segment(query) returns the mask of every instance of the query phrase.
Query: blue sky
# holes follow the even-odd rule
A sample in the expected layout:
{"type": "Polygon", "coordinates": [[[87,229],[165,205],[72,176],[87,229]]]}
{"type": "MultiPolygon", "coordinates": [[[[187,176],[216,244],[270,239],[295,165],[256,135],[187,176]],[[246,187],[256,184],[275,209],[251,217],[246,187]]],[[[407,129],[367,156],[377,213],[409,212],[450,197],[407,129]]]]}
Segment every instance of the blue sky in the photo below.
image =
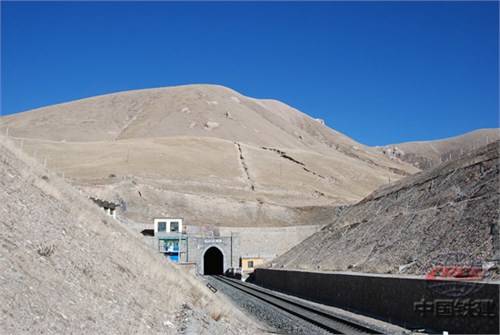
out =
{"type": "Polygon", "coordinates": [[[479,128],[498,127],[498,2],[382,2],[252,3],[94,2],[84,3],[54,2],[50,3],[2,2],[1,53],[2,114],[8,114],[75,99],[124,90],[194,83],[215,83],[230,87],[248,96],[279,99],[314,117],[323,118],[329,126],[369,145],[379,145],[404,141],[434,139],[456,135],[479,128]]]}

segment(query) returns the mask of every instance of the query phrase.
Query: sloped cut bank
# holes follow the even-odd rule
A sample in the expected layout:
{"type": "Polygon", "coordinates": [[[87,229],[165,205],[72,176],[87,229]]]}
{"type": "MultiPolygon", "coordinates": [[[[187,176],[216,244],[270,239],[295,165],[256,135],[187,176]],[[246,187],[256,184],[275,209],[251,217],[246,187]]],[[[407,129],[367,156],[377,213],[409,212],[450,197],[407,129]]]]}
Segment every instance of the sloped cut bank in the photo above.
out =
{"type": "MultiPolygon", "coordinates": [[[[499,142],[497,141],[457,160],[443,164],[433,169],[416,174],[379,189],[355,205],[348,207],[337,217],[332,216],[332,223],[273,261],[273,267],[280,268],[333,271],[350,271],[380,273],[426,274],[435,263],[460,262],[446,265],[475,265],[494,269],[500,260],[498,224],[500,215],[499,170],[499,142]]],[[[488,273],[493,277],[499,277],[498,270],[488,273]]]]}
{"type": "Polygon", "coordinates": [[[253,333],[252,326],[241,316],[230,313],[220,300],[194,278],[151,251],[141,241],[126,230],[117,222],[101,213],[97,207],[67,184],[41,167],[33,160],[25,156],[4,138],[0,137],[0,330],[2,334],[47,333],[72,334],[143,334],[174,333],[195,328],[197,333],[240,333],[243,328],[253,333]]]}

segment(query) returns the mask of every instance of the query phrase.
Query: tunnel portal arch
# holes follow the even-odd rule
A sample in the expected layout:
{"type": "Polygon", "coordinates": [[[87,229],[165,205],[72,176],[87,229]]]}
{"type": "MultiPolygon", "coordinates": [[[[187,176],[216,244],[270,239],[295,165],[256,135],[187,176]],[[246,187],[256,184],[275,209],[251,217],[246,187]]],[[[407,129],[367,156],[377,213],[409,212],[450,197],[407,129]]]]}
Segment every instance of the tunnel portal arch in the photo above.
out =
{"type": "Polygon", "coordinates": [[[203,275],[222,275],[224,271],[224,255],[223,251],[216,246],[209,246],[205,251],[203,255],[203,275]]]}

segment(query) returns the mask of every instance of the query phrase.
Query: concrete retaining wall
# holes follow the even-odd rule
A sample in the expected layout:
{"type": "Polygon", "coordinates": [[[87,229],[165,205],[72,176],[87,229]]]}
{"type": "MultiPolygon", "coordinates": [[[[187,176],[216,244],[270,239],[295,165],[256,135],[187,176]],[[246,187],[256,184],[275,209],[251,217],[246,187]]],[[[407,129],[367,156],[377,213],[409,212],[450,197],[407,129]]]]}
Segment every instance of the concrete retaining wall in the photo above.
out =
{"type": "Polygon", "coordinates": [[[321,229],[321,225],[306,225],[302,226],[276,227],[260,227],[256,228],[246,227],[218,227],[220,234],[223,235],[238,234],[240,241],[240,256],[244,256],[260,257],[266,260],[271,260],[277,256],[282,254],[305,239],[321,229]]]}
{"type": "Polygon", "coordinates": [[[372,275],[347,273],[294,271],[270,269],[257,269],[255,273],[255,283],[264,287],[321,303],[341,308],[387,321],[411,329],[423,329],[434,332],[498,334],[499,330],[499,283],[470,283],[458,281],[427,280],[420,277],[399,277],[387,275],[372,275]]]}

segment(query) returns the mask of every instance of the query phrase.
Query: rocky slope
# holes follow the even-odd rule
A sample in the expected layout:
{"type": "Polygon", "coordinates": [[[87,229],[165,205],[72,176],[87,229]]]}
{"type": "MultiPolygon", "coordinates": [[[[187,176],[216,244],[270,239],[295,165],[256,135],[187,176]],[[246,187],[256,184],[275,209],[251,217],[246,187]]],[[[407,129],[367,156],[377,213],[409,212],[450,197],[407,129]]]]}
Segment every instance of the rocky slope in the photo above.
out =
{"type": "Polygon", "coordinates": [[[191,85],[185,86],[125,92],[86,99],[0,118],[0,131],[5,132],[27,151],[92,196],[123,203],[122,214],[128,220],[145,223],[158,216],[183,216],[188,224],[209,224],[231,226],[287,225],[321,223],[326,209],[358,201],[379,186],[416,172],[416,168],[403,162],[391,160],[377,150],[362,145],[318,121],[278,101],[248,98],[228,88],[212,85],[191,85]]]}
{"type": "Polygon", "coordinates": [[[74,189],[27,157],[0,135],[0,286],[0,329],[2,334],[168,334],[182,332],[187,329],[196,329],[196,333],[239,333],[243,330],[253,333],[256,327],[241,315],[232,314],[222,301],[192,277],[152,251],[120,224],[106,216],[93,204],[74,189]]]}
{"type": "Polygon", "coordinates": [[[377,190],[357,204],[349,207],[329,225],[273,261],[273,266],[299,269],[344,270],[385,273],[393,273],[400,272],[418,274],[425,274],[433,264],[456,262],[460,264],[486,264],[490,261],[500,261],[498,222],[500,213],[499,200],[499,142],[494,142],[457,160],[442,164],[437,167],[406,178],[377,190]]]}
{"type": "Polygon", "coordinates": [[[463,135],[445,139],[433,141],[411,142],[390,145],[376,148],[390,158],[400,160],[411,164],[420,169],[427,169],[448,161],[454,160],[467,153],[500,139],[500,129],[482,129],[467,133],[463,135]]]}

